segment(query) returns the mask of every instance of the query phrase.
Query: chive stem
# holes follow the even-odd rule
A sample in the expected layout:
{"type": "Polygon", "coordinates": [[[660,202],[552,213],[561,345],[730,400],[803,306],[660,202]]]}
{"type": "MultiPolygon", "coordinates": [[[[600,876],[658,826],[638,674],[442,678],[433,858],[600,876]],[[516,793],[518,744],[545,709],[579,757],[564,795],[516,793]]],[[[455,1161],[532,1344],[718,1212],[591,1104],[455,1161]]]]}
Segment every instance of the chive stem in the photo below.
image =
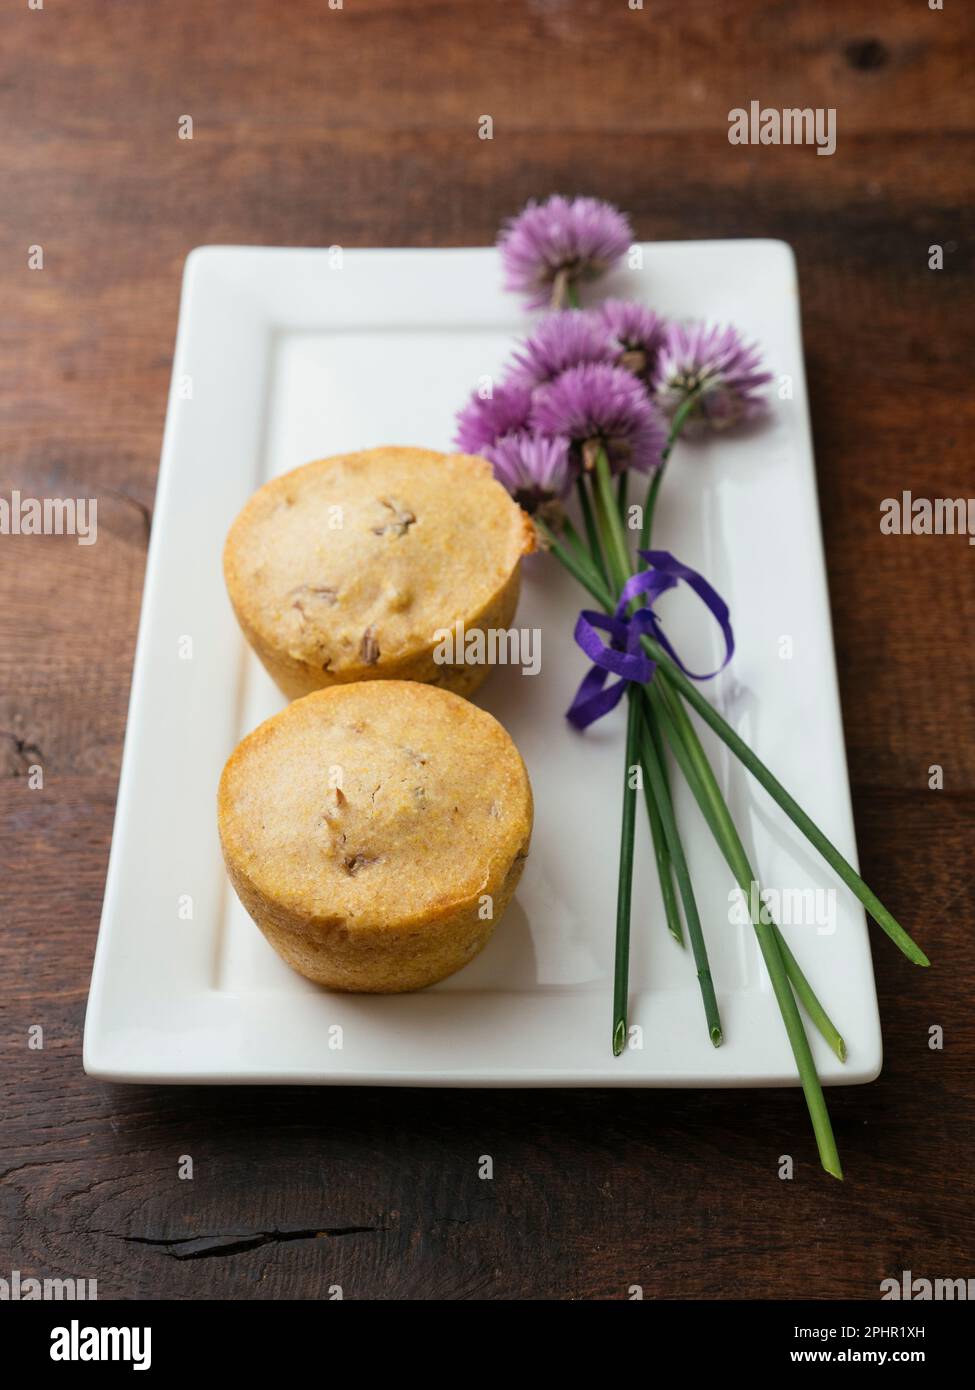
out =
{"type": "MultiPolygon", "coordinates": [[[[646,756],[644,752],[644,789],[646,808],[667,926],[671,937],[683,948],[685,944],[674,876],[673,861],[656,800],[651,787],[650,774],[646,767],[646,756]]],[[[643,713],[648,727],[655,718],[651,709],[645,705],[643,713]]],[[[664,793],[669,799],[670,793],[666,781],[666,774],[661,764],[661,772],[664,779],[664,793]]]]}
{"type": "Polygon", "coordinates": [[[628,471],[624,469],[620,472],[617,482],[617,508],[621,523],[625,528],[627,519],[628,483],[629,478],[628,471]]]}
{"type": "Polygon", "coordinates": [[[930,965],[929,959],[839,851],[758,757],[652,638],[645,638],[644,647],[657,663],[669,686],[679,692],[765,789],[861,902],[872,918],[912,963],[925,967],[930,965]]]}
{"type": "Polygon", "coordinates": [[[661,695],[677,731],[691,754],[693,773],[688,780],[733,874],[751,909],[754,900],[765,913],[779,944],[788,977],[796,994],[824,1038],[842,1062],[846,1060],[847,1052],[844,1041],[815,994],[779,929],[761,900],[759,887],[732,818],[696,732],[677,696],[661,687],[661,695]]]}
{"type": "MultiPolygon", "coordinates": [[[[796,1063],[823,1169],[842,1180],[842,1170],[822,1089],[787,972],[777,933],[759,910],[750,909],[750,916],[796,1063]]],[[[651,701],[655,703],[662,728],[711,828],[722,819],[717,805],[727,811],[719,791],[715,802],[711,795],[717,788],[702,748],[683,738],[684,730],[673,718],[675,696],[668,700],[660,683],[652,681],[648,688],[651,701]],[[715,821],[710,817],[717,812],[715,821]]],[[[719,845],[731,864],[737,834],[732,825],[733,836],[727,838],[716,834],[719,845]]],[[[744,876],[751,882],[752,874],[742,850],[744,876]]],[[[732,865],[736,878],[740,875],[732,865]]]]}
{"type": "Polygon", "coordinates": [[[700,387],[695,387],[685,398],[674,414],[666,443],[662,452],[660,464],[654,471],[648,487],[645,504],[641,537],[641,549],[648,549],[650,542],[653,519],[659,492],[667,464],[673,449],[688,419],[696,406],[700,387]]]}
{"type": "MultiPolygon", "coordinates": [[[[863,905],[872,918],[912,963],[924,967],[930,966],[930,960],[845,858],[772,773],[705,697],[653,639],[645,636],[644,645],[668,683],[678,691],[751,773],[806,837],[863,905]]],[[[612,601],[606,586],[598,577],[582,572],[569,561],[564,550],[553,544],[552,551],[605,610],[612,611],[612,601]]]]}
{"type": "Polygon", "coordinates": [[[626,759],[624,768],[615,951],[612,1053],[618,1057],[625,1048],[628,1004],[629,949],[635,828],[636,788],[630,785],[633,769],[638,762],[638,745],[640,729],[638,693],[634,689],[627,701],[626,759]]]}
{"type": "Polygon", "coordinates": [[[720,1018],[707,951],[691,880],[664,775],[650,726],[649,707],[646,691],[641,691],[640,701],[644,719],[642,734],[642,744],[644,767],[650,781],[669,847],[685,913],[709,1034],[713,1045],[719,1046],[723,1036],[720,1018]]]}
{"type": "Polygon", "coordinates": [[[577,493],[589,548],[595,569],[608,586],[608,573],[600,539],[584,478],[581,474],[577,480],[577,493]]]}
{"type": "Polygon", "coordinates": [[[600,538],[605,548],[609,576],[614,590],[618,593],[631,575],[632,563],[613,491],[607,456],[604,448],[600,446],[597,451],[595,465],[592,475],[593,502],[600,538]]]}

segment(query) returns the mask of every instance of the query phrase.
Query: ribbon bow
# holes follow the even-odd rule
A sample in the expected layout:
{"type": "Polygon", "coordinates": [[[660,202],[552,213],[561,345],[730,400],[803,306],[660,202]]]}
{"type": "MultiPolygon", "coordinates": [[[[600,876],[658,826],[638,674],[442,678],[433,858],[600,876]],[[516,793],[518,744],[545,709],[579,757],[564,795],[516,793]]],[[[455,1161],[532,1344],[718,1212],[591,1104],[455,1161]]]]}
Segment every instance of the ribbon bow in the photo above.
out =
{"type": "Polygon", "coordinates": [[[651,635],[688,677],[699,681],[714,677],[729,663],[735,647],[727,604],[701,575],[666,551],[640,550],[638,555],[651,566],[630,578],[623,587],[613,616],[592,610],[582,610],[577,621],[573,638],[594,664],[581,683],[566,716],[577,729],[584,729],[616,707],[629,683],[648,684],[657,665],[643,650],[641,640],[644,635],[651,635]],[[720,666],[714,672],[698,674],[687,669],[666,636],[650,605],[662,594],[678,585],[683,580],[701,599],[721,627],[726,652],[720,666]],[[629,605],[640,596],[646,601],[629,615],[629,605]],[[607,687],[610,674],[621,678],[607,687]],[[599,631],[609,634],[605,642],[599,631]]]}

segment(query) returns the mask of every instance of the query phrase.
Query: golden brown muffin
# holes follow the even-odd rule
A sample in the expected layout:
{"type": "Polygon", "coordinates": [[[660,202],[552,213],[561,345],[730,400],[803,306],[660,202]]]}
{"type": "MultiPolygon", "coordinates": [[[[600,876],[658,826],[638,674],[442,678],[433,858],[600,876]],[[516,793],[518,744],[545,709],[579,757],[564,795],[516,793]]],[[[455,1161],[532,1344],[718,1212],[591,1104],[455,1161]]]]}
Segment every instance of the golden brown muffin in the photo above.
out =
{"type": "Polygon", "coordinates": [[[276,951],[301,974],[333,989],[386,993],[419,989],[458,971],[485,945],[517,885],[529,845],[533,815],[532,794],[525,766],[509,735],[491,715],[453,694],[418,682],[373,681],[332,687],[294,702],[243,739],[225,766],[218,793],[219,832],[228,873],[240,900],[276,951]]]}
{"type": "Polygon", "coordinates": [[[495,479],[485,459],[412,448],[387,447],[333,457],[305,465],[267,483],[250,499],[231,527],[224,550],[224,571],[230,599],[245,636],[278,686],[291,699],[328,686],[369,679],[402,679],[427,682],[467,695],[478,687],[487,674],[487,665],[437,663],[438,629],[507,629],[517,606],[521,556],[533,549],[534,531],[529,519],[495,479]]]}

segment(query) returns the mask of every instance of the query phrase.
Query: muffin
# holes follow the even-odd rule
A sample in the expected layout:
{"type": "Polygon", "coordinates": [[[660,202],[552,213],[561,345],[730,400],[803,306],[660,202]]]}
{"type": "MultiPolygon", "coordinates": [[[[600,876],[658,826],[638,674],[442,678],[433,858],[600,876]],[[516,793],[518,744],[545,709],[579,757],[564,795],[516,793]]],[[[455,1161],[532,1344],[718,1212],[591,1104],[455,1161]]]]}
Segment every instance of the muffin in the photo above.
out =
{"type": "Polygon", "coordinates": [[[228,875],[243,905],[280,956],[305,977],[335,990],[389,993],[420,989],[456,972],[484,947],[517,885],[528,850],[533,818],[532,794],[525,766],[509,735],[491,715],[453,694],[422,683],[371,681],[330,687],[294,702],[243,739],[225,766],[217,795],[219,832],[228,875]]]}
{"type": "Polygon", "coordinates": [[[230,599],[244,634],[281,690],[290,698],[351,681],[386,679],[421,681],[468,695],[486,678],[487,665],[443,660],[458,655],[442,642],[444,630],[507,629],[517,606],[521,556],[533,549],[534,531],[529,519],[494,478],[490,465],[481,458],[402,447],[384,447],[311,462],[267,483],[250,499],[231,527],[224,550],[224,571],[230,599]]]}

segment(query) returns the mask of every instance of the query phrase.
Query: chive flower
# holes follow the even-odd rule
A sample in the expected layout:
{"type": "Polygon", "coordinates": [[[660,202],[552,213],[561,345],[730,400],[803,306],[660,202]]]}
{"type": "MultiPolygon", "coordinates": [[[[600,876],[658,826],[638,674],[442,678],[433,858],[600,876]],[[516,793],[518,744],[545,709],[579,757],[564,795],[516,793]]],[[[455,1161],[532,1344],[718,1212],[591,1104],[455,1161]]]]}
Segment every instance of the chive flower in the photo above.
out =
{"type": "Polygon", "coordinates": [[[761,416],[767,409],[767,402],[760,390],[772,380],[772,374],[762,370],[761,352],[756,345],[747,343],[737,329],[698,322],[688,326],[672,325],[658,358],[654,374],[654,392],[657,403],[666,416],[672,416],[688,399],[694,399],[688,420],[713,428],[724,428],[761,416]]]}
{"type": "Polygon", "coordinates": [[[484,450],[484,455],[492,464],[496,477],[523,508],[530,513],[534,513],[565,496],[572,484],[574,473],[570,456],[570,442],[566,438],[521,431],[506,435],[484,450]]]}
{"type": "Polygon", "coordinates": [[[566,370],[553,381],[535,392],[531,416],[531,427],[542,433],[571,439],[575,456],[585,469],[592,467],[597,448],[604,447],[612,472],[628,469],[649,472],[660,465],[667,432],[661,417],[640,381],[624,368],[600,363],[586,363],[566,370]]]}
{"type": "Polygon", "coordinates": [[[628,219],[610,204],[590,197],[568,198],[556,195],[541,203],[530,201],[520,214],[505,224],[497,241],[505,274],[505,288],[525,297],[528,307],[562,307],[580,282],[596,279],[622,259],[634,239],[628,219]]]}

